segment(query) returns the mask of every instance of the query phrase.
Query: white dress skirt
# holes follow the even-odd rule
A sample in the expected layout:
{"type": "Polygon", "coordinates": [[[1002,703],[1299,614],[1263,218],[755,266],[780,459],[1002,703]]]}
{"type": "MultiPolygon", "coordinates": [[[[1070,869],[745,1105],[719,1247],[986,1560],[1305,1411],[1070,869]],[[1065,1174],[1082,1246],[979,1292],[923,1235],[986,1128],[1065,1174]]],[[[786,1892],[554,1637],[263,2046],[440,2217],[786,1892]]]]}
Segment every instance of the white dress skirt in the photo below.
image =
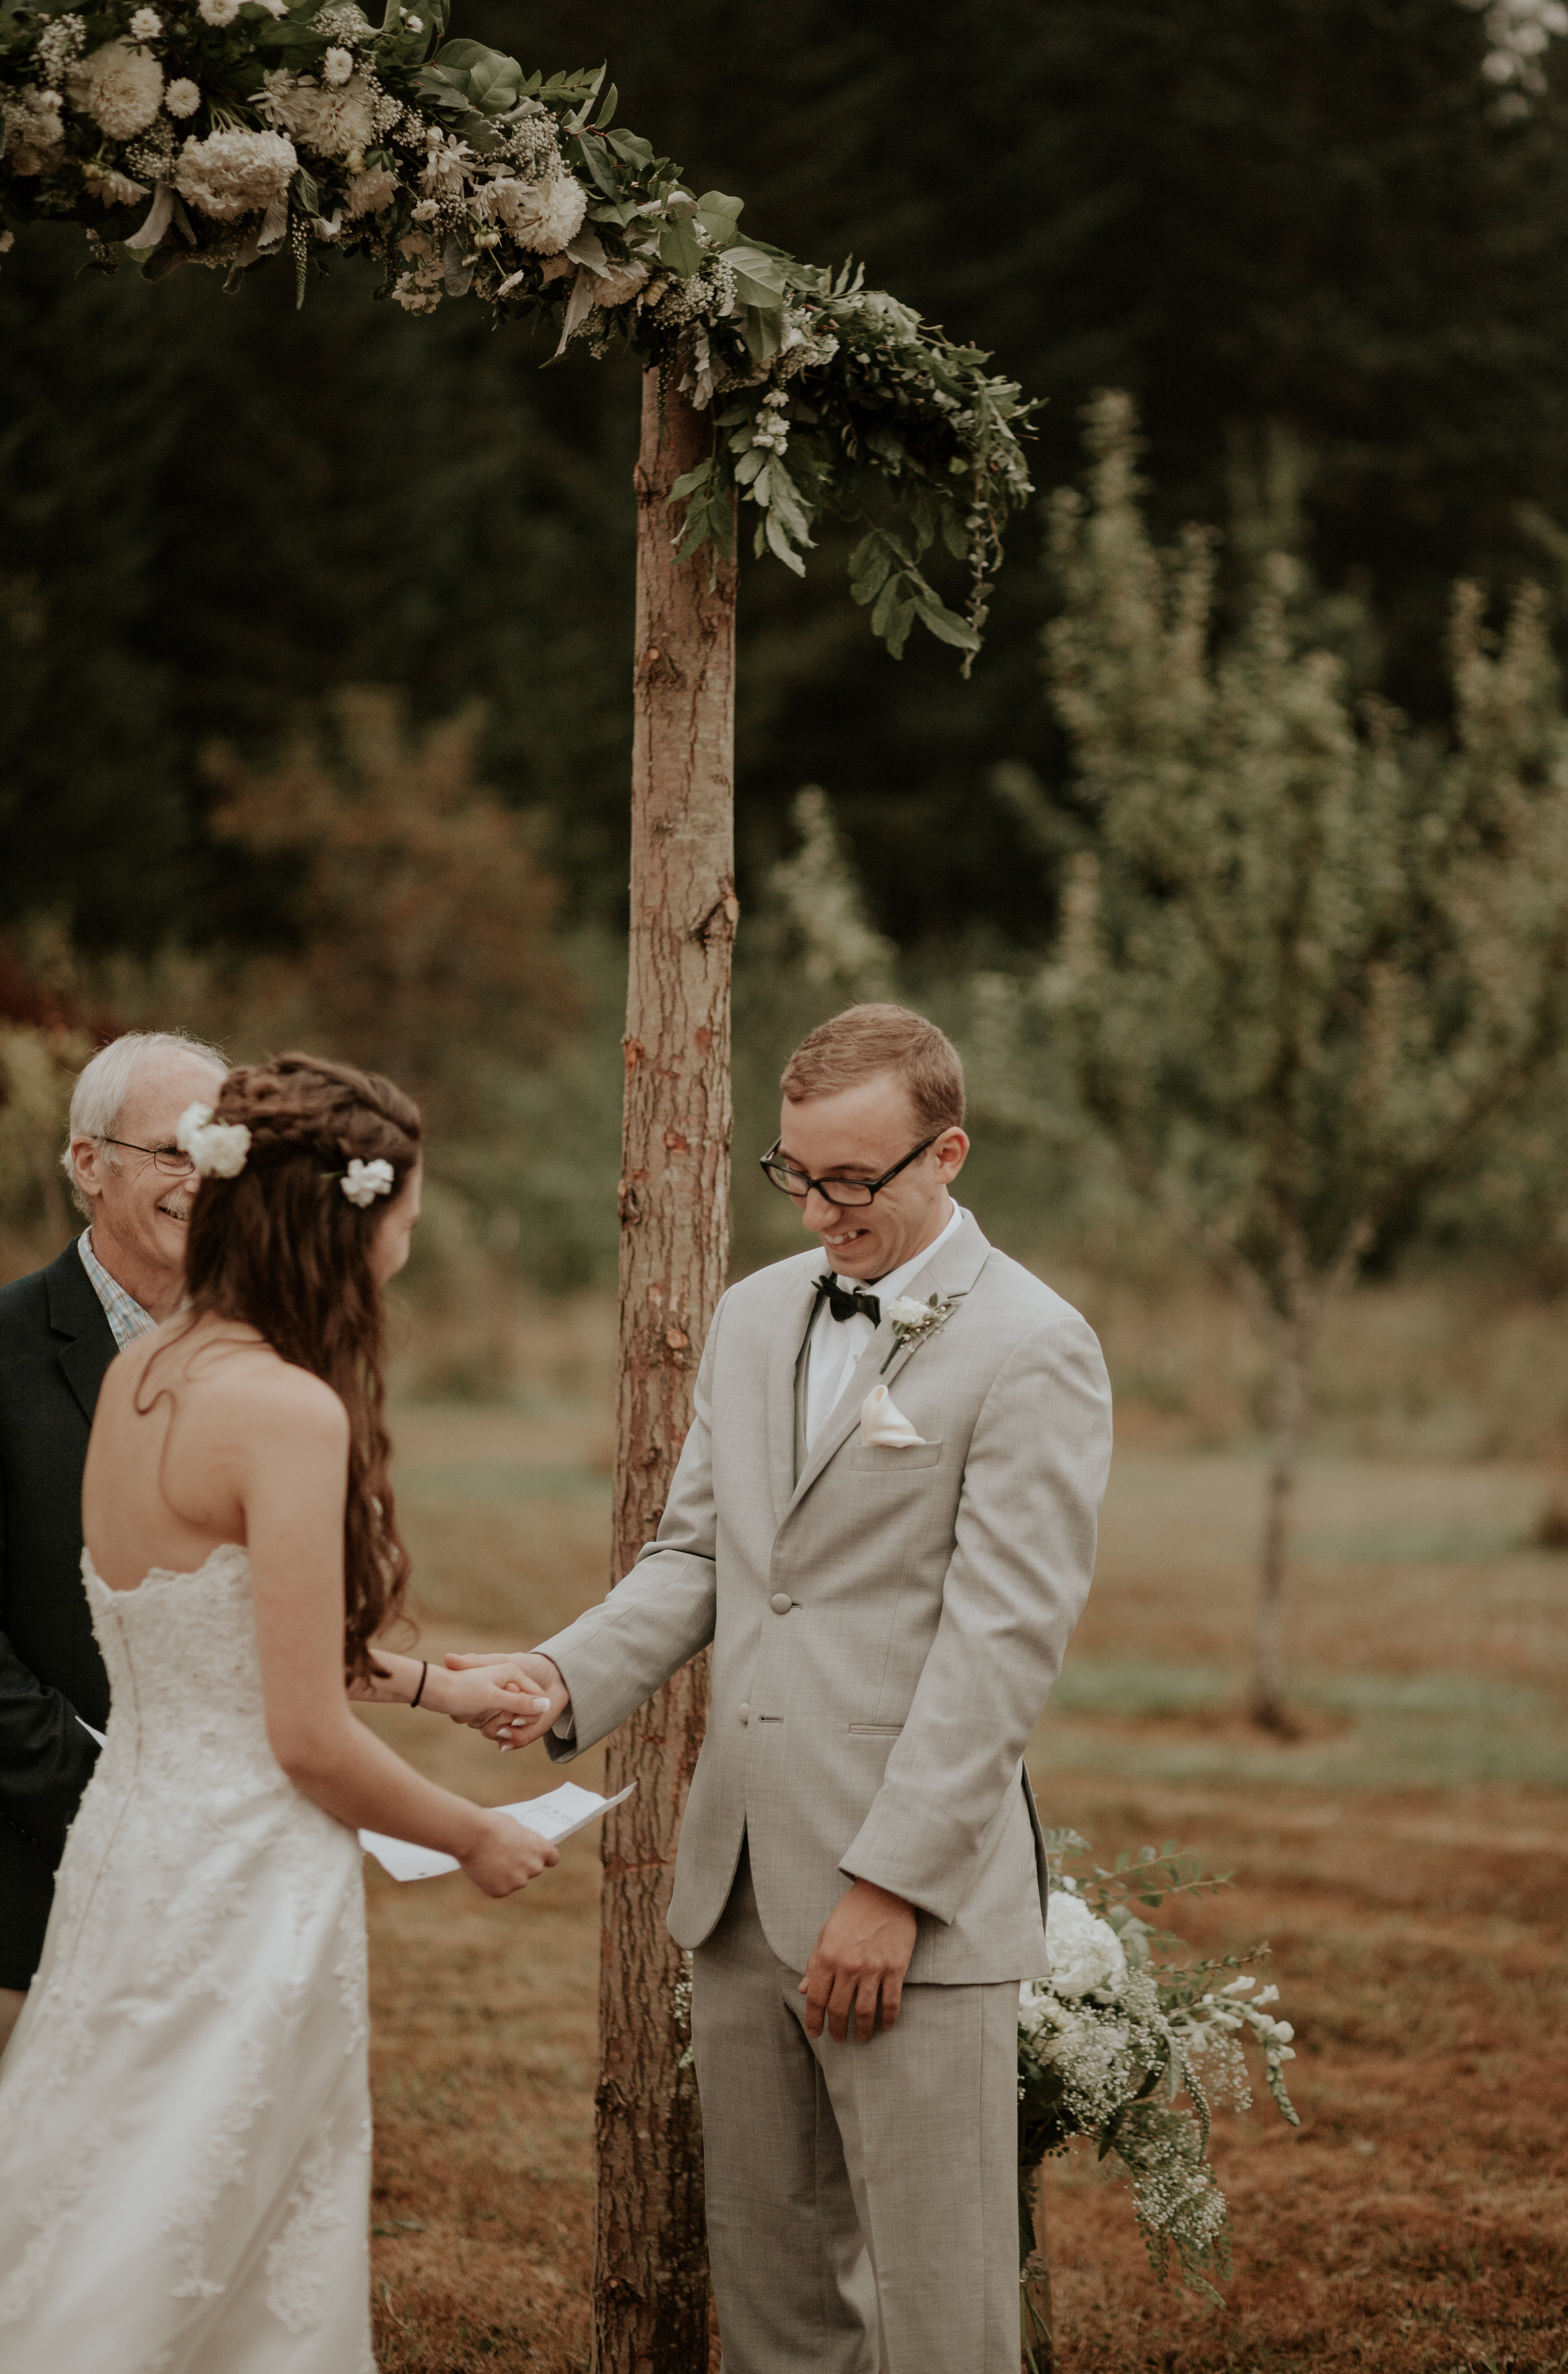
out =
{"type": "Polygon", "coordinates": [[[368,2220],[371,2143],[367,2068],[366,1956],[360,1852],[357,1838],[302,1794],[277,1765],[266,1737],[247,1554],[226,1545],[192,1574],[154,1569],[135,1592],[112,1592],[83,1558],[85,1585],[113,1692],[107,1744],[68,1837],[40,1972],[0,2067],[0,2366],[10,2374],[375,2374],[369,2329],[368,2220]]]}

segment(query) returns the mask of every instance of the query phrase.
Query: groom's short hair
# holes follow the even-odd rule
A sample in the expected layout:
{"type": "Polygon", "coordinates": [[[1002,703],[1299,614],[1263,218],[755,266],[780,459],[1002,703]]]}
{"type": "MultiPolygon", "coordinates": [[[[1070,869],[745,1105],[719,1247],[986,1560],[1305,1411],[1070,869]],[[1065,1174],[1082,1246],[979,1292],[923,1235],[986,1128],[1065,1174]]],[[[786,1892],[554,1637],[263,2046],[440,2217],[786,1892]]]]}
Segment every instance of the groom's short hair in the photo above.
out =
{"type": "Polygon", "coordinates": [[[957,1050],[935,1023],[893,1002],[853,1005],[811,1030],[788,1060],[781,1078],[782,1092],[792,1103],[830,1096],[882,1075],[895,1075],[905,1087],[919,1127],[931,1134],[962,1124],[965,1110],[964,1073],[957,1050]]]}

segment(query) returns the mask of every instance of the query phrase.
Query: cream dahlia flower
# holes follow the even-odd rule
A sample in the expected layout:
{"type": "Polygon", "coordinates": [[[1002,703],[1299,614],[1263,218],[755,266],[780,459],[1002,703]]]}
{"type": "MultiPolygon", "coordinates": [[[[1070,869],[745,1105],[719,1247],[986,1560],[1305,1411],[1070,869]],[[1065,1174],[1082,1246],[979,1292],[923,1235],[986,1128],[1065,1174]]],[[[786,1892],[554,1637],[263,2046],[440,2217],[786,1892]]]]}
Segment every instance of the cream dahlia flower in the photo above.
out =
{"type": "Polygon", "coordinates": [[[559,170],[536,181],[499,179],[490,185],[488,212],[508,229],[519,245],[543,254],[558,254],[581,229],[586,212],[586,193],[572,175],[559,170]]]}
{"type": "Polygon", "coordinates": [[[107,137],[124,142],[147,130],[157,117],[163,99],[164,78],[161,65],[143,48],[121,37],[100,46],[70,68],[66,86],[74,107],[90,113],[107,137]]]}
{"type": "Polygon", "coordinates": [[[203,140],[188,139],[183,146],[173,180],[181,197],[213,218],[227,221],[262,210],[284,196],[299,159],[291,141],[273,132],[229,131],[213,134],[203,140]]]}
{"type": "Polygon", "coordinates": [[[164,104],[171,115],[179,118],[186,118],[197,112],[202,102],[202,96],[198,84],[187,77],[180,77],[169,82],[164,96],[164,104]]]}

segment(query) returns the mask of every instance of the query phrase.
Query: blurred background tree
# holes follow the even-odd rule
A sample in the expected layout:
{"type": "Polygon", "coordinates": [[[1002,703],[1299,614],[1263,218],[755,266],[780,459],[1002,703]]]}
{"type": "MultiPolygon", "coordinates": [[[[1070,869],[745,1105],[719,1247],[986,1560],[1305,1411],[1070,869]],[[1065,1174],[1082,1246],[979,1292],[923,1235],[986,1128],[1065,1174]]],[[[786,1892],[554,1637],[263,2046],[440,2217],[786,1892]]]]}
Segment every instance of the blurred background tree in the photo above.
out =
{"type": "Polygon", "coordinates": [[[1291,1505],[1303,1443],[1311,1369],[1328,1307],[1385,1225],[1434,1182],[1469,1164],[1568,1046],[1568,723],[1537,590],[1521,588],[1501,640],[1487,635],[1479,589],[1457,588],[1451,631],[1455,736],[1441,752],[1381,699],[1352,703],[1301,563],[1285,552],[1265,555],[1232,635],[1216,644],[1214,539],[1197,528],[1161,558],[1141,516],[1134,411],[1125,395],[1105,395],[1090,409],[1091,499],[1063,489],[1053,503],[1053,554],[1064,606],[1045,634],[1046,676],[1095,832],[1073,863],[1058,952],[1032,992],[1060,1019],[1078,1101],[1114,1146],[1128,1181],[1242,1299],[1272,1356],[1271,1454],[1257,1603],[1252,1712],[1267,1728],[1285,1728],[1280,1612],[1291,1505]]]}

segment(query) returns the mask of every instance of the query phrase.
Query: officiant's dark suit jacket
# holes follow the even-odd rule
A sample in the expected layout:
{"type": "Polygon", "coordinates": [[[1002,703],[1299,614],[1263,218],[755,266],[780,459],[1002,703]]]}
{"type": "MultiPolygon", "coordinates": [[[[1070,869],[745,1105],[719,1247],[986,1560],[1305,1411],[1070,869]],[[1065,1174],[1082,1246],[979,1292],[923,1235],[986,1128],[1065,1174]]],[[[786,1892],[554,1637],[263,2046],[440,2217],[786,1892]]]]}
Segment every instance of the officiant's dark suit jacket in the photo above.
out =
{"type": "Polygon", "coordinates": [[[109,1717],[108,1678],[94,1639],[80,1573],[82,1475],[99,1388],[117,1349],[106,1317],[74,1242],[46,1268],[0,1289],[0,1985],[26,1989],[39,1963],[59,1858],[99,1751],[77,1715],[102,1730],[109,1717]]]}

